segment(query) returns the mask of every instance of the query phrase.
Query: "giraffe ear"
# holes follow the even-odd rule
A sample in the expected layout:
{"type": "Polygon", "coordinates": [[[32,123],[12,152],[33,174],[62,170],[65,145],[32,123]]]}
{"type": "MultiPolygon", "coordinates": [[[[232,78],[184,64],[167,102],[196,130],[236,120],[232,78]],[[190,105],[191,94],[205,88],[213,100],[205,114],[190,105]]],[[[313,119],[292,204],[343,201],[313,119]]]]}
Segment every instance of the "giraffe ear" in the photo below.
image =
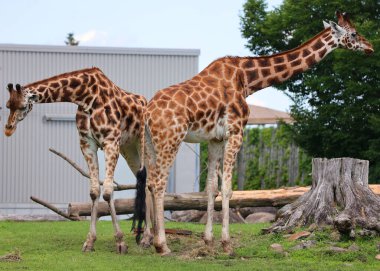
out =
{"type": "Polygon", "coordinates": [[[323,21],[323,24],[325,29],[331,27],[329,23],[325,21],[323,21]]]}
{"type": "Polygon", "coordinates": [[[339,37],[343,36],[346,32],[346,30],[334,22],[330,21],[330,25],[333,32],[337,37],[339,37]]]}

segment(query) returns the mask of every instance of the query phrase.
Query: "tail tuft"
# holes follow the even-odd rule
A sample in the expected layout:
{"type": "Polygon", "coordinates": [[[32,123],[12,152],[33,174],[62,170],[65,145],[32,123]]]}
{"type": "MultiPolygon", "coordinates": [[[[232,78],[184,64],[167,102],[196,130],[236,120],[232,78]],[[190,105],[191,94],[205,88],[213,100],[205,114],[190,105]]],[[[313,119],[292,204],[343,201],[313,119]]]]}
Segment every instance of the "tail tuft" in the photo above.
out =
{"type": "Polygon", "coordinates": [[[132,231],[136,229],[137,234],[136,235],[136,243],[139,244],[143,230],[142,228],[143,224],[145,221],[145,213],[146,209],[145,202],[146,195],[145,191],[147,174],[146,169],[144,166],[143,168],[139,170],[136,174],[137,181],[136,184],[136,193],[134,210],[134,214],[132,226],[132,231]],[[136,226],[136,222],[137,224],[137,229],[136,226]]]}

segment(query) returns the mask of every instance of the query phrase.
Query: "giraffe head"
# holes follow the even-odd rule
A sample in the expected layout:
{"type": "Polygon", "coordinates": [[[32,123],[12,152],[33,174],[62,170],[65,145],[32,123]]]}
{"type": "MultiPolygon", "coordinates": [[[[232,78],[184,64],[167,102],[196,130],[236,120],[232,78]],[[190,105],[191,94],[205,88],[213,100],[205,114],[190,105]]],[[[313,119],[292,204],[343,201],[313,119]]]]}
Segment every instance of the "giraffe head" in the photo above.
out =
{"type": "Polygon", "coordinates": [[[23,120],[30,111],[32,110],[33,104],[36,100],[37,96],[31,93],[22,87],[18,84],[16,85],[16,89],[13,88],[13,84],[8,84],[7,88],[10,94],[10,98],[7,102],[6,107],[10,110],[10,114],[4,130],[6,136],[11,136],[16,129],[18,122],[23,120]]]}
{"type": "Polygon", "coordinates": [[[338,19],[338,24],[334,22],[330,21],[330,23],[324,22],[325,29],[331,27],[331,31],[332,35],[335,40],[336,44],[340,47],[352,50],[358,51],[362,51],[367,54],[372,54],[374,51],[372,44],[369,42],[362,36],[358,34],[354,26],[351,22],[347,13],[342,13],[337,10],[336,15],[338,19]]]}

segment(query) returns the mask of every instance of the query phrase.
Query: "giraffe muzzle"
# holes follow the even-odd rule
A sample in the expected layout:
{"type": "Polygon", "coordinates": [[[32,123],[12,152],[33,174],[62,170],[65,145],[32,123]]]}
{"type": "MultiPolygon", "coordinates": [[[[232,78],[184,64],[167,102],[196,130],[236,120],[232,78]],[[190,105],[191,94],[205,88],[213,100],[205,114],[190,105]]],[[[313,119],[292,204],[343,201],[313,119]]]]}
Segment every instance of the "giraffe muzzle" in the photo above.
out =
{"type": "Polygon", "coordinates": [[[370,55],[374,53],[374,49],[372,48],[367,48],[369,49],[365,49],[364,52],[366,55],[370,55]]]}
{"type": "Polygon", "coordinates": [[[14,132],[16,128],[16,126],[10,125],[6,124],[8,125],[5,125],[5,127],[4,134],[8,137],[10,137],[14,132]]]}

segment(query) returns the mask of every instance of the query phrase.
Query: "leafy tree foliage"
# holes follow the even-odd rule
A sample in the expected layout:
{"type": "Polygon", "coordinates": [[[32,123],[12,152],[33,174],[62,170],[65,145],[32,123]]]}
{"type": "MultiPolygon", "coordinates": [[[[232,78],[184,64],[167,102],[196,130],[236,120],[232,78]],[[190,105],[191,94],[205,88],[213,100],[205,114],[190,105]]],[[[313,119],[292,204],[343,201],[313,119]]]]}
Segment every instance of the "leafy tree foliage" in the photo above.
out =
{"type": "MultiPolygon", "coordinates": [[[[245,129],[244,146],[245,174],[244,189],[265,189],[276,188],[284,186],[305,185],[311,184],[311,158],[301,149],[295,146],[290,134],[287,126],[283,125],[276,127],[250,127],[245,129]]],[[[207,143],[201,143],[201,162],[200,191],[204,190],[206,184],[207,172],[207,160],[208,156],[207,143]]],[[[235,166],[235,168],[232,180],[233,189],[237,190],[237,171],[235,166]]]]}
{"type": "Polygon", "coordinates": [[[295,103],[291,108],[291,113],[296,122],[290,129],[296,142],[313,157],[342,157],[346,156],[370,160],[370,181],[375,182],[380,181],[380,63],[379,59],[380,41],[380,1],[376,0],[357,1],[353,0],[285,0],[279,8],[268,12],[265,0],[247,0],[243,7],[241,18],[241,30],[243,35],[247,40],[247,47],[256,55],[266,55],[291,49],[306,41],[324,29],[322,21],[336,20],[335,15],[336,10],[348,12],[357,30],[373,44],[375,52],[372,56],[367,56],[360,52],[337,49],[310,70],[295,77],[276,87],[289,95],[295,103]]]}
{"type": "Polygon", "coordinates": [[[68,33],[65,43],[68,46],[77,46],[79,45],[79,41],[77,41],[74,37],[74,33],[68,33]]]}

